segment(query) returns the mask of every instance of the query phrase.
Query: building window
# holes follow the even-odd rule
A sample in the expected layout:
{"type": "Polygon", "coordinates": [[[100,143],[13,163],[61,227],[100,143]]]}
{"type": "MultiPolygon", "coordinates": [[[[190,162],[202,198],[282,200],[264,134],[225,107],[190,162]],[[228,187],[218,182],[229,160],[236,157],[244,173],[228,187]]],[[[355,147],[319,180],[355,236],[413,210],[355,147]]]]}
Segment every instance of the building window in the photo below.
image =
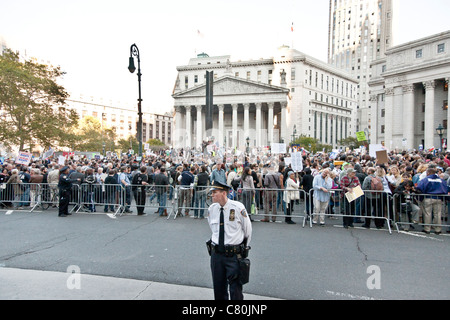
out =
{"type": "Polygon", "coordinates": [[[291,69],[291,80],[294,81],[295,79],[295,69],[291,69]]]}
{"type": "Polygon", "coordinates": [[[448,100],[443,100],[443,110],[447,110],[448,108],[448,100]]]}
{"type": "Polygon", "coordinates": [[[439,44],[438,47],[438,53],[442,53],[445,52],[445,44],[439,44]]]}
{"type": "Polygon", "coordinates": [[[420,50],[416,50],[416,58],[422,58],[423,53],[422,49],[418,49],[420,50]]]}
{"type": "Polygon", "coordinates": [[[235,77],[239,77],[239,72],[235,72],[235,77]]]}
{"type": "Polygon", "coordinates": [[[385,117],[385,109],[381,109],[381,117],[385,117]]]}
{"type": "Polygon", "coordinates": [[[249,71],[247,71],[247,80],[250,80],[251,74],[251,72],[249,71]]]}
{"type": "Polygon", "coordinates": [[[194,83],[197,84],[198,82],[198,75],[195,75],[194,78],[194,83]]]}
{"type": "Polygon", "coordinates": [[[261,70],[258,70],[257,73],[257,81],[260,82],[261,82],[261,77],[262,73],[261,70]]]}

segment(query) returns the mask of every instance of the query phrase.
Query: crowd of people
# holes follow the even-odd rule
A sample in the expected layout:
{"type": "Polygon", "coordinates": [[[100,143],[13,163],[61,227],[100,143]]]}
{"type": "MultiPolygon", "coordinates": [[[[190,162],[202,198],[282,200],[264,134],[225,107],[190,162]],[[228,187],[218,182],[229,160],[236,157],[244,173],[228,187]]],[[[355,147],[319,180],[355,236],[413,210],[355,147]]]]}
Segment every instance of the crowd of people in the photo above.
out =
{"type": "Polygon", "coordinates": [[[376,159],[366,154],[342,152],[332,159],[325,153],[303,154],[303,170],[295,173],[288,160],[290,154],[260,154],[256,156],[239,156],[228,154],[224,157],[215,157],[208,154],[195,155],[189,151],[183,150],[175,153],[163,152],[138,162],[135,156],[129,155],[122,158],[101,159],[67,159],[64,165],[57,164],[54,159],[34,160],[28,165],[15,164],[13,160],[5,159],[0,176],[1,205],[19,210],[33,206],[43,199],[38,185],[45,185],[48,192],[61,201],[61,177],[64,170],[67,184],[72,186],[71,201],[75,205],[83,205],[87,211],[96,211],[101,206],[104,212],[116,211],[119,204],[125,213],[130,213],[133,199],[138,215],[145,215],[146,204],[157,199],[157,213],[161,216],[166,216],[174,201],[177,201],[177,215],[204,218],[208,205],[208,187],[215,181],[233,186],[228,197],[242,202],[249,214],[260,213],[263,222],[276,221],[278,216],[288,224],[294,224],[293,215],[301,213],[296,205],[304,202],[306,215],[316,225],[325,225],[325,216],[333,220],[342,215],[344,228],[352,228],[358,222],[368,229],[373,220],[376,228],[383,228],[385,223],[400,222],[404,230],[414,229],[419,224],[423,225],[423,232],[441,234],[443,221],[448,218],[447,199],[450,183],[450,153],[412,152],[390,152],[386,163],[379,164],[376,159]],[[360,187],[365,195],[351,201],[346,195],[360,187]]]}

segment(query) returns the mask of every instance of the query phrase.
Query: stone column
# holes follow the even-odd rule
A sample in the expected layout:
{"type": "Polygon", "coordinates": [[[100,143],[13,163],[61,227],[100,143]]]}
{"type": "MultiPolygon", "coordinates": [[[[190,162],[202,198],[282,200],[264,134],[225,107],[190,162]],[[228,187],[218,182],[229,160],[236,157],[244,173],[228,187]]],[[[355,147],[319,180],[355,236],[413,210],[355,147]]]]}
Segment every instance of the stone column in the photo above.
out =
{"type": "Polygon", "coordinates": [[[448,100],[447,115],[447,150],[450,150],[449,146],[450,140],[450,83],[449,78],[447,78],[445,79],[447,86],[448,84],[448,95],[447,102],[448,100]]]}
{"type": "Polygon", "coordinates": [[[370,121],[371,126],[370,133],[370,137],[365,137],[370,140],[370,142],[374,144],[378,143],[378,117],[380,114],[380,110],[378,106],[378,95],[374,94],[370,95],[371,115],[371,123],[370,121]]]}
{"type": "Polygon", "coordinates": [[[273,129],[274,123],[274,115],[273,111],[274,107],[274,103],[268,103],[268,143],[269,145],[274,142],[274,133],[273,129]]]}
{"type": "MultiPolygon", "coordinates": [[[[218,105],[219,114],[218,115],[218,141],[221,146],[224,142],[225,131],[224,124],[224,105],[218,105]]],[[[226,147],[225,145],[224,147],[226,147]]]]}
{"type": "Polygon", "coordinates": [[[249,122],[249,111],[250,105],[249,103],[245,103],[243,104],[244,110],[244,136],[245,134],[244,141],[248,136],[250,139],[249,122]]]}
{"type": "Polygon", "coordinates": [[[415,116],[414,109],[414,84],[410,84],[403,86],[403,138],[406,139],[406,146],[401,146],[407,150],[414,148],[414,125],[415,119],[414,114],[415,116]]]}
{"type": "Polygon", "coordinates": [[[201,149],[203,139],[202,124],[202,112],[201,114],[202,109],[202,105],[198,105],[196,106],[197,112],[197,119],[196,140],[196,148],[200,147],[201,149]]]}
{"type": "Polygon", "coordinates": [[[384,132],[385,147],[389,150],[387,151],[391,151],[392,147],[393,139],[393,115],[394,93],[394,88],[386,88],[385,91],[385,134],[384,132]]]}
{"type": "Polygon", "coordinates": [[[186,112],[186,132],[185,137],[186,135],[186,140],[185,147],[190,148],[191,146],[191,106],[185,106],[186,112]]]}
{"type": "Polygon", "coordinates": [[[281,102],[280,101],[281,107],[280,135],[280,140],[283,139],[285,143],[288,143],[289,139],[288,140],[286,136],[287,128],[287,102],[285,101],[281,102]]]}
{"type": "Polygon", "coordinates": [[[174,107],[175,111],[175,116],[173,128],[172,139],[172,145],[176,148],[182,147],[183,145],[183,137],[182,133],[183,131],[181,127],[182,123],[182,121],[181,106],[176,106],[174,107]]]}
{"type": "Polygon", "coordinates": [[[423,84],[426,90],[425,103],[425,130],[424,134],[425,138],[425,144],[424,149],[428,149],[434,147],[437,149],[441,146],[435,146],[434,138],[435,134],[435,113],[434,115],[435,109],[435,90],[436,84],[434,80],[423,82],[423,84]]]}
{"type": "Polygon", "coordinates": [[[238,120],[237,116],[238,104],[233,104],[232,107],[232,148],[237,147],[237,128],[238,120]]]}
{"type": "Polygon", "coordinates": [[[261,137],[262,129],[262,120],[261,115],[262,103],[256,103],[256,145],[257,147],[261,147],[262,143],[261,137]]]}

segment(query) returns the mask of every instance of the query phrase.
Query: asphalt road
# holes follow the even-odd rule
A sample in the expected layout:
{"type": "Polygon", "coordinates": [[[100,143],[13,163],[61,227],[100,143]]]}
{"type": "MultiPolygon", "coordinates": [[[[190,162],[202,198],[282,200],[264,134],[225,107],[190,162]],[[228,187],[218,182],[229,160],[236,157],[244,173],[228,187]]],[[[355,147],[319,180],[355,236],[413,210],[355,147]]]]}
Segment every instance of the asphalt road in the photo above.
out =
{"type": "MultiPolygon", "coordinates": [[[[450,238],[448,233],[427,235],[420,232],[400,233],[383,230],[357,228],[343,229],[339,220],[326,219],[326,227],[302,227],[299,218],[296,224],[254,222],[250,256],[252,263],[250,281],[244,288],[245,293],[291,300],[319,299],[323,300],[358,299],[450,299],[450,238]]],[[[92,214],[80,213],[64,218],[59,218],[54,210],[33,212],[0,210],[0,267],[48,271],[66,272],[69,266],[77,266],[82,274],[151,281],[207,288],[212,288],[208,256],[205,245],[211,234],[206,219],[200,220],[187,217],[168,219],[153,214],[153,209],[147,208],[148,216],[127,215],[114,219],[104,214],[92,214]]]]}

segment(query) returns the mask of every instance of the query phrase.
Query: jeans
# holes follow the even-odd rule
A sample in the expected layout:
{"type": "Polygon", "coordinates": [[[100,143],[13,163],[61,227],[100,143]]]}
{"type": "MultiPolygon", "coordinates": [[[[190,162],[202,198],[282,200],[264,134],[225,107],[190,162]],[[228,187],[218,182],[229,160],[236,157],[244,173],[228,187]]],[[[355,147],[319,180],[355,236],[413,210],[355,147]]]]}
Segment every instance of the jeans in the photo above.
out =
{"type": "Polygon", "coordinates": [[[197,217],[203,218],[206,206],[206,198],[207,194],[206,190],[204,191],[197,191],[195,195],[194,216],[197,217]],[[200,216],[199,214],[200,212],[200,216]]]}
{"type": "Polygon", "coordinates": [[[165,192],[161,193],[157,193],[157,199],[159,206],[157,213],[159,213],[160,216],[163,215],[165,208],[166,210],[167,197],[167,193],[165,192]]]}

